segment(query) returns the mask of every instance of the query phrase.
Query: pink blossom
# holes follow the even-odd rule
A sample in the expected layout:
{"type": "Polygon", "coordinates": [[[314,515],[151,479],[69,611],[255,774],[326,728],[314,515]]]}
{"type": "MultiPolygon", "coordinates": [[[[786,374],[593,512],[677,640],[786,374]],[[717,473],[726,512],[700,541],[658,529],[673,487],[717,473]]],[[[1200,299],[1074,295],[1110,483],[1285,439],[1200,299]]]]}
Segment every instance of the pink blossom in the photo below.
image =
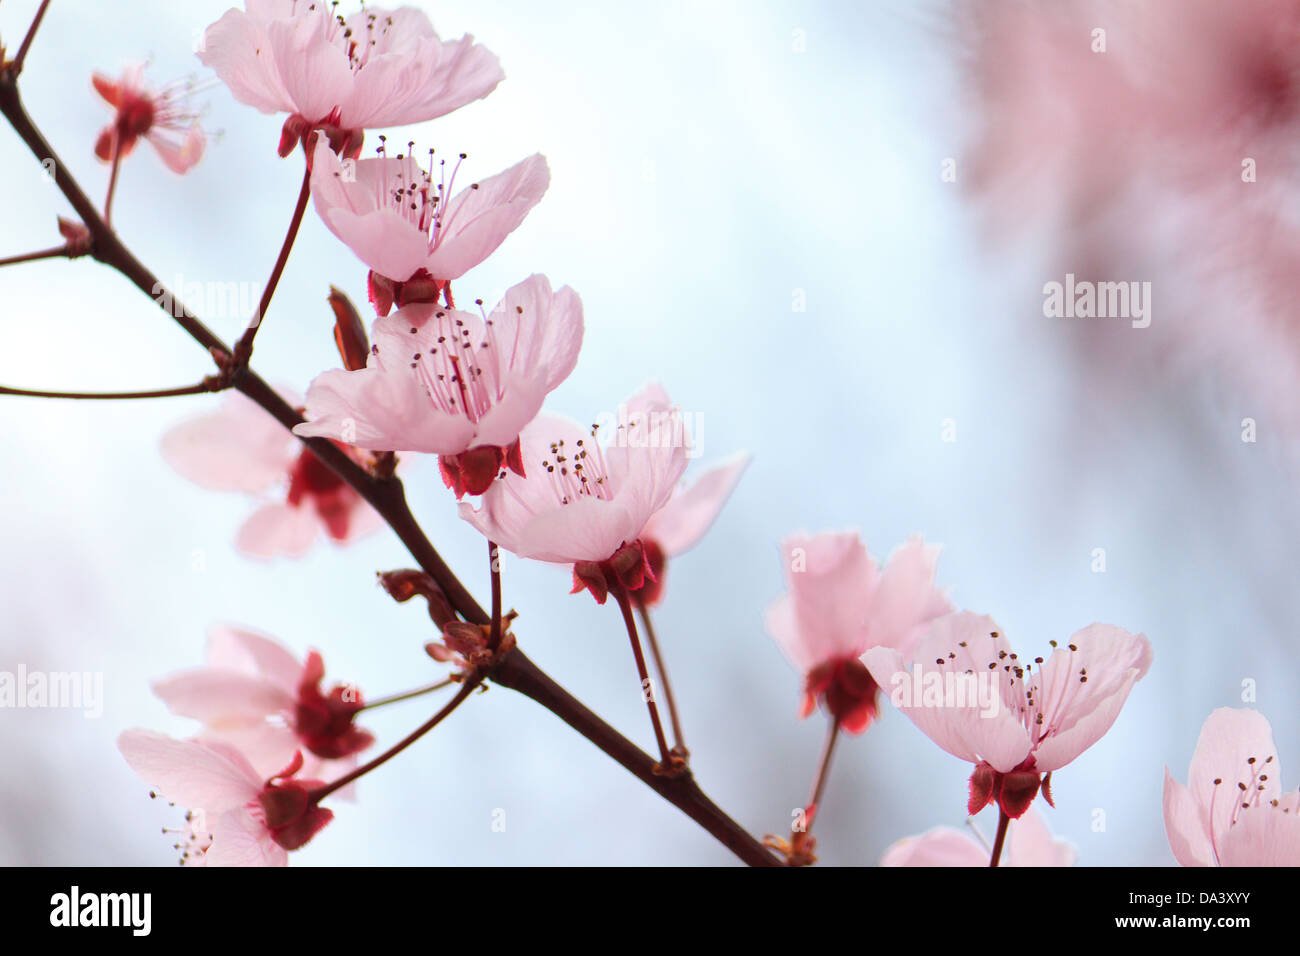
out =
{"type": "Polygon", "coordinates": [[[157,91],[150,90],[143,84],[143,66],[132,66],[125,69],[117,81],[96,72],[92,77],[92,84],[114,113],[114,118],[100,133],[95,146],[96,157],[105,162],[123,158],[130,154],[141,137],[148,141],[168,168],[179,174],[185,173],[199,161],[205,148],[206,140],[196,113],[183,108],[188,89],[183,85],[172,85],[157,91]]]}
{"type": "Polygon", "coordinates": [[[638,593],[639,601],[648,606],[657,603],[662,597],[667,560],[692,549],[711,527],[751,460],[748,454],[737,454],[700,473],[692,482],[680,484],[664,507],[649,518],[641,536],[647,560],[653,575],[638,593]]]}
{"type": "Polygon", "coordinates": [[[1100,323],[1080,326],[1069,338],[1085,345],[1089,382],[1106,377],[1116,387],[1150,379],[1152,369],[1220,367],[1253,402],[1265,401],[1291,431],[1297,428],[1293,384],[1300,373],[1300,313],[1293,287],[1300,238],[1292,200],[1300,183],[1300,160],[1294,146],[1300,131],[1296,76],[1300,74],[1300,7],[1292,0],[1144,0],[1140,3],[1089,0],[1067,3],[1026,3],[1021,0],[963,0],[958,5],[963,87],[973,94],[960,115],[974,133],[956,178],[974,192],[996,229],[1021,235],[1052,257],[1054,279],[1069,271],[1088,281],[1123,280],[1139,273],[1164,291],[1159,309],[1169,322],[1138,350],[1100,323]]]}
{"type": "Polygon", "coordinates": [[[309,791],[321,785],[319,781],[294,779],[302,764],[300,755],[279,772],[264,780],[239,750],[222,742],[182,741],[144,729],[131,729],[120,734],[117,745],[131,768],[168,800],[188,808],[182,842],[177,844],[183,864],[206,866],[286,866],[288,851],[302,847],[333,818],[332,811],[317,806],[309,791]]]}
{"type": "Polygon", "coordinates": [[[1074,634],[1065,648],[1056,648],[1049,659],[1022,660],[1012,649],[1000,627],[990,618],[963,611],[937,620],[918,643],[909,668],[906,656],[894,647],[874,647],[863,658],[876,682],[891,689],[891,701],[944,750],[976,765],[970,781],[969,813],[974,814],[993,801],[1012,819],[1024,813],[1041,785],[1050,804],[1050,776],[1101,738],[1116,719],[1134,683],[1148,671],[1152,655],[1148,639],[1113,626],[1094,624],[1074,634]]]}
{"type": "MultiPolygon", "coordinates": [[[[903,838],[889,847],[881,858],[880,867],[988,867],[992,850],[969,833],[943,825],[916,837],[903,838]]],[[[1009,824],[1005,847],[998,865],[1013,867],[1068,867],[1076,864],[1078,850],[1069,842],[1055,838],[1038,812],[1031,807],[1024,815],[1009,824]]]]}
{"type": "MultiPolygon", "coordinates": [[[[268,558],[280,555],[296,557],[306,553],[323,530],[336,543],[349,543],[383,525],[375,510],[253,401],[232,390],[226,393],[217,411],[185,421],[169,430],[162,439],[162,455],[175,470],[193,482],[211,490],[241,492],[259,497],[263,502],[243,525],[236,539],[237,550],[251,557],[268,558]],[[285,488],[281,500],[267,500],[266,493],[277,486],[285,488]]],[[[339,443],[360,464],[367,456],[359,449],[339,443]]],[[[298,397],[281,390],[290,404],[299,405],[298,397]]]]}
{"type": "Polygon", "coordinates": [[[431,121],[490,93],[504,76],[495,55],[466,37],[443,43],[424,14],[411,6],[390,10],[368,6],[347,17],[335,14],[336,5],[306,0],[247,0],[246,11],[231,9],[205,31],[198,55],[204,64],[214,69],[236,99],[265,113],[289,113],[279,152],[285,156],[302,136],[314,129],[325,129],[341,150],[351,152],[360,144],[361,130],[431,121]]]}
{"type": "Polygon", "coordinates": [[[311,650],[304,662],[270,638],[245,629],[220,626],[210,632],[206,665],[154,681],[152,688],[174,714],[199,720],[206,726],[199,738],[205,742],[216,740],[235,745],[264,776],[288,764],[296,751],[304,751],[304,771],[308,776],[333,779],[356,767],[356,754],[373,744],[374,736],[352,723],[365,704],[357,688],[339,683],[327,695],[319,688],[325,669],[320,653],[311,650]]]}
{"type": "Polygon", "coordinates": [[[535,275],[509,289],[499,305],[487,316],[436,307],[433,303],[414,303],[374,322],[370,357],[364,370],[327,370],[312,383],[307,396],[307,422],[293,429],[300,437],[321,436],[337,439],[346,435],[371,448],[438,454],[444,480],[458,495],[483,493],[505,465],[522,476],[524,467],[518,456],[519,431],[538,414],[546,395],[568,377],[576,364],[584,330],[581,300],[569,286],[554,292],[545,276],[535,275]]]}
{"type": "Polygon", "coordinates": [[[312,191],[315,206],[324,224],[372,270],[372,297],[380,314],[385,314],[394,295],[404,305],[401,285],[416,277],[441,283],[461,276],[490,255],[521,222],[547,191],[551,175],[544,157],[533,155],[507,170],[453,193],[462,156],[448,175],[442,160],[435,169],[430,152],[430,169],[424,170],[411,154],[391,158],[386,155],[344,163],[321,141],[313,156],[312,191]]]}
{"type": "Polygon", "coordinates": [[[846,731],[863,733],[877,714],[877,683],[859,658],[870,648],[881,646],[909,654],[927,625],[952,609],[933,582],[938,550],[915,536],[895,551],[882,573],[856,532],[791,535],[782,544],[788,592],[767,610],[765,626],[806,681],[801,716],[808,716],[820,700],[846,731]]]}
{"type": "Polygon", "coordinates": [[[1300,866],[1300,791],[1284,792],[1270,725],[1260,713],[1247,709],[1219,708],[1212,712],[1202,729],[1189,770],[1187,786],[1174,780],[1166,767],[1164,789],[1164,815],[1166,832],[1175,857],[1182,866],[1300,866]]]}
{"type": "Polygon", "coordinates": [[[621,406],[618,424],[606,447],[598,440],[598,425],[586,430],[571,420],[547,414],[540,415],[520,433],[521,460],[527,475],[504,473],[485,493],[477,510],[468,503],[460,504],[460,515],[496,544],[522,557],[574,566],[575,592],[586,587],[601,604],[611,588],[639,591],[652,576],[640,538],[652,516],[669,501],[687,464],[691,444],[679,412],[659,386],[651,384],[621,406]]]}

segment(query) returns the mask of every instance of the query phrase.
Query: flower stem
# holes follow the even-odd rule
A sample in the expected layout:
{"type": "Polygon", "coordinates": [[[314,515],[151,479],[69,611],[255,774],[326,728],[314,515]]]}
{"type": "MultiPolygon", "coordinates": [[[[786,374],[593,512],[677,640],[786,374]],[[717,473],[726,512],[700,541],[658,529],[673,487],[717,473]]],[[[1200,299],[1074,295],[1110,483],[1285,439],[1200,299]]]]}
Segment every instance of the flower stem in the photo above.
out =
{"type": "MultiPolygon", "coordinates": [[[[811,790],[807,807],[815,811],[820,805],[828,779],[835,745],[838,739],[840,727],[838,719],[832,716],[829,720],[828,732],[824,742],[819,763],[819,769],[811,790]]],[[[810,831],[812,821],[808,824],[810,831]]]]}
{"type": "Polygon", "coordinates": [[[999,821],[993,846],[990,857],[989,867],[997,867],[1002,854],[1010,820],[1009,816],[999,808],[999,821]]]}
{"type": "Polygon", "coordinates": [[[502,588],[501,583],[499,550],[496,544],[489,539],[488,545],[491,585],[492,610],[491,615],[491,628],[488,644],[488,650],[495,653],[499,646],[502,638],[502,588]]]}
{"type": "Polygon", "coordinates": [[[791,866],[806,866],[817,861],[811,850],[816,842],[812,840],[812,831],[827,783],[835,746],[839,736],[840,724],[838,719],[831,715],[828,725],[828,731],[823,744],[816,774],[801,818],[792,824],[787,863],[791,866]]]}
{"type": "Polygon", "coordinates": [[[313,802],[318,803],[326,797],[380,766],[404,750],[434,728],[460,705],[483,681],[484,675],[476,674],[464,682],[454,698],[427,721],[398,743],[380,755],[334,781],[310,793],[313,802]]]}
{"type": "Polygon", "coordinates": [[[121,139],[119,131],[115,130],[113,138],[113,144],[110,176],[104,206],[103,221],[108,228],[112,229],[111,209],[115,193],[121,161],[120,145],[121,139]]]}
{"type": "Polygon", "coordinates": [[[370,710],[390,704],[415,698],[449,686],[455,682],[450,677],[406,692],[374,699],[362,705],[360,711],[370,710]]]}
{"type": "Polygon", "coordinates": [[[649,610],[643,601],[638,597],[635,602],[663,689],[665,702],[668,710],[674,738],[674,749],[684,758],[690,754],[685,744],[684,736],[669,677],[653,625],[649,610]]]}
{"type": "Polygon", "coordinates": [[[247,328],[235,346],[233,374],[245,369],[253,351],[254,340],[268,309],[286,265],[300,227],[310,194],[311,178],[310,168],[304,161],[304,175],[292,217],[285,238],[259,302],[247,328]]]}
{"type": "Polygon", "coordinates": [[[625,589],[620,586],[612,591],[620,607],[632,647],[640,679],[641,686],[647,705],[656,740],[660,751],[663,767],[666,771],[672,764],[672,760],[659,715],[652,684],[648,672],[629,598],[625,589]]]}

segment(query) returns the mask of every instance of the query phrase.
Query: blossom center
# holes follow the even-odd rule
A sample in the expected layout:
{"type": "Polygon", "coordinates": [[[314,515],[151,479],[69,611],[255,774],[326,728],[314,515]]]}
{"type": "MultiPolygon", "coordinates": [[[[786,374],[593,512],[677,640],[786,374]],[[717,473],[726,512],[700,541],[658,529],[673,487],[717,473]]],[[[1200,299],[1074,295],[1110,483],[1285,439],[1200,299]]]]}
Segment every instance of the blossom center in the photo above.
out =
{"type": "MultiPolygon", "coordinates": [[[[443,310],[437,310],[429,320],[436,335],[428,349],[412,352],[408,364],[424,388],[434,408],[444,414],[463,416],[475,425],[503,397],[501,387],[502,357],[493,322],[485,316],[482,339],[476,345],[472,331],[462,318],[443,310]]],[[[412,325],[409,332],[415,336],[422,330],[412,325]]],[[[378,345],[371,349],[378,355],[378,345]]]]}
{"type": "Polygon", "coordinates": [[[124,90],[121,104],[118,111],[118,126],[124,138],[129,139],[143,135],[153,126],[155,119],[155,110],[152,100],[124,90]]]}
{"type": "Polygon", "coordinates": [[[303,449],[290,472],[290,484],[287,497],[288,503],[295,506],[300,505],[305,498],[327,495],[337,491],[346,484],[330,468],[323,463],[308,449],[303,449]]]}
{"type": "MultiPolygon", "coordinates": [[[[328,22],[325,28],[326,39],[346,54],[353,73],[360,71],[369,61],[372,56],[387,51],[391,34],[395,24],[391,16],[366,11],[364,23],[364,35],[360,34],[355,26],[343,14],[335,14],[328,22]]],[[[324,10],[324,4],[319,0],[307,0],[309,12],[318,9],[324,10]]],[[[297,14],[297,6],[304,0],[295,0],[293,14],[297,14]]]]}
{"type": "Polygon", "coordinates": [[[584,497],[609,501],[614,497],[609,470],[597,437],[598,425],[592,424],[590,445],[585,439],[578,439],[573,446],[567,446],[563,438],[549,444],[550,456],[540,463],[546,472],[556,500],[562,506],[584,497]]]}
{"type": "MultiPolygon", "coordinates": [[[[399,153],[395,158],[398,162],[396,170],[391,170],[389,163],[383,163],[377,185],[376,206],[398,214],[413,227],[428,236],[430,254],[438,249],[456,217],[456,209],[447,214],[447,208],[461,164],[468,156],[460,153],[449,171],[445,159],[434,160],[434,149],[428,151],[428,170],[414,160],[414,141],[407,143],[407,154],[399,153]],[[435,182],[434,169],[438,174],[435,182]]],[[[386,136],[379,135],[380,144],[376,150],[381,160],[387,159],[386,136]]],[[[477,182],[469,188],[479,188],[477,182]]]]}

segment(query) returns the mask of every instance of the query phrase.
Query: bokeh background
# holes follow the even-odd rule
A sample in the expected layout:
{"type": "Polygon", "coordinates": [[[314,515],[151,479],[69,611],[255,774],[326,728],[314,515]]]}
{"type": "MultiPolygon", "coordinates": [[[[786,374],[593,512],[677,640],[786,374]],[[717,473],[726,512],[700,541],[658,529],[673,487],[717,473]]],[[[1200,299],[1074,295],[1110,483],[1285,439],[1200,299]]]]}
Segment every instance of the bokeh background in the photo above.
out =
{"type": "MultiPolygon", "coordinates": [[[[1300,766],[1296,657],[1297,477],[1285,375],[1269,375],[1288,342],[1249,337],[1260,306],[1213,293],[1213,278],[1152,247],[1119,250],[1104,278],[1153,280],[1153,325],[1043,317],[1042,283],[1091,268],[1074,223],[1033,200],[1067,188],[1031,151],[1009,155],[1048,177],[1044,193],[1020,192],[1013,230],[989,212],[997,196],[966,177],[971,144],[1001,142],[973,101],[969,9],[925,2],[522,3],[516,0],[421,2],[444,37],[472,32],[501,57],[508,79],[486,100],[409,133],[420,145],[469,154],[469,176],[483,177],[540,150],[554,171],[549,195],[494,257],[457,284],[458,297],[488,299],[535,270],[580,291],[589,323],[581,363],[549,405],[578,419],[613,408],[647,379],[659,379],[697,422],[703,462],[746,448],[755,460],[711,535],[670,569],[669,598],[657,615],[701,785],[752,833],[785,832],[809,785],[825,723],[796,720],[799,680],[762,629],[762,611],[783,589],[777,542],[790,531],[857,528],[881,558],[913,532],[943,545],[938,577],[956,606],[994,615],[1023,654],[1099,620],[1148,634],[1156,659],[1108,736],[1056,777],[1051,827],[1078,845],[1082,865],[1172,864],[1159,809],[1164,766],[1183,778],[1202,722],[1215,706],[1241,706],[1245,681],[1273,726],[1283,768],[1300,766]],[[1220,330],[1232,347],[1182,348],[1191,328],[1220,330]],[[1240,440],[1245,417],[1257,421],[1257,442],[1240,440]],[[956,182],[941,177],[945,158],[956,158],[956,182]]],[[[252,501],[203,491],[168,470],[157,449],[162,431],[217,402],[213,396],[130,403],[0,401],[0,670],[102,671],[106,698],[98,720],[74,711],[0,710],[0,864],[174,864],[162,827],[178,820],[121,761],[113,741],[128,726],[192,731],[149,694],[149,679],[199,663],[210,623],[232,621],[325,654],[329,675],[381,696],[439,676],[421,648],[430,626],[420,607],[394,605],[376,585],[373,572],[411,564],[386,530],[343,551],[323,542],[303,561],[250,562],[230,547],[252,501]]],[[[530,701],[495,687],[360,786],[360,799],[294,859],[294,864],[730,864],[732,857],[691,822],[530,701]]],[[[296,195],[301,159],[274,156],[281,118],[261,116],[214,86],[198,94],[214,141],[192,174],[173,177],[145,147],[124,166],[114,217],[123,237],[165,282],[265,282],[296,195]]],[[[120,277],[89,261],[51,261],[0,270],[0,383],[41,389],[136,389],[187,384],[210,372],[208,357],[120,277]]],[[[205,73],[191,52],[197,34],[229,5],[223,1],[98,3],[54,0],[22,81],[29,111],[92,195],[108,182],[91,149],[105,117],[88,74],[149,56],[154,81],[205,73]]],[[[962,824],[968,771],[887,708],[876,727],[841,746],[817,830],[823,863],[871,865],[892,841],[937,824],[962,824]]],[[[617,611],[569,594],[565,571],[506,558],[503,573],[521,644],[549,673],[645,748],[653,744],[617,611]]],[[[365,304],[364,268],[309,214],[256,349],[259,372],[299,389],[336,361],[325,297],[332,282],[365,304]]],[[[64,202],[16,137],[0,129],[0,256],[53,245],[64,202]]],[[[482,598],[488,589],[483,549],[426,459],[408,472],[411,503],[443,554],[482,598]]],[[[425,718],[430,702],[378,710],[365,721],[386,743],[425,718]]],[[[9,0],[0,9],[0,36],[16,47],[36,2],[9,0]]],[[[1166,195],[1187,230],[1214,239],[1222,218],[1166,195]]],[[[1160,216],[1140,199],[1107,210],[1128,236],[1160,216]]],[[[243,316],[205,317],[229,341],[243,316]]]]}

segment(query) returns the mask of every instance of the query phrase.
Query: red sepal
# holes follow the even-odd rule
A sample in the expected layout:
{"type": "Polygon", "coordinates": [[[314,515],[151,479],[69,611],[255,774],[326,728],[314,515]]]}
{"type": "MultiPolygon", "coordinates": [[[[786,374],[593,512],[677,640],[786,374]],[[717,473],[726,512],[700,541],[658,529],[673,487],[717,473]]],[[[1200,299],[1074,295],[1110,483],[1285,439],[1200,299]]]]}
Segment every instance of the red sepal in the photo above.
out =
{"type": "Polygon", "coordinates": [[[986,761],[982,761],[975,767],[970,779],[970,798],[968,804],[968,814],[973,815],[995,800],[1000,810],[1012,819],[1017,819],[1026,812],[1040,788],[1040,774],[1033,769],[1032,755],[1011,771],[1004,773],[998,772],[986,761]]]}
{"type": "Polygon", "coordinates": [[[310,651],[299,685],[293,724],[296,735],[306,748],[317,756],[328,759],[342,758],[363,750],[374,742],[374,735],[355,726],[352,721],[365,705],[357,689],[337,684],[328,695],[322,693],[319,685],[324,676],[323,660],[318,652],[310,651]]]}

